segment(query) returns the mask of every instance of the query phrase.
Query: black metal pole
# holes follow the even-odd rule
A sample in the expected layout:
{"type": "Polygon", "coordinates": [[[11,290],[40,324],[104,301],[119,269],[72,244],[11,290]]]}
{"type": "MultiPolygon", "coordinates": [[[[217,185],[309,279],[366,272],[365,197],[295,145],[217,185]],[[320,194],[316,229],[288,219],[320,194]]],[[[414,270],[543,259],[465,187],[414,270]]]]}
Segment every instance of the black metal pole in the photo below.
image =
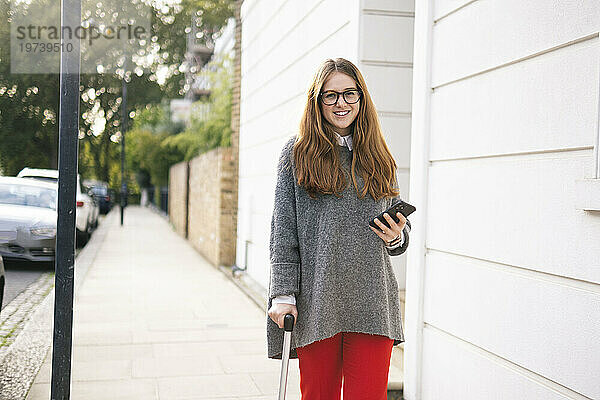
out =
{"type": "Polygon", "coordinates": [[[126,72],[126,67],[127,63],[126,57],[123,66],[124,69],[122,83],[122,118],[121,141],[121,191],[120,214],[120,222],[121,226],[123,225],[124,215],[124,209],[126,205],[127,201],[127,185],[125,177],[125,134],[127,127],[127,117],[128,119],[127,110],[126,99],[127,95],[126,72]]]}
{"type": "MultiPolygon", "coordinates": [[[[80,44],[76,34],[71,37],[63,35],[60,63],[60,100],[59,123],[59,152],[58,161],[59,171],[57,236],[55,266],[55,290],[51,393],[51,400],[69,400],[70,394],[74,279],[76,198],[79,120],[80,44]]],[[[81,24],[81,0],[61,0],[61,32],[65,32],[64,26],[75,28],[81,24]]]]}

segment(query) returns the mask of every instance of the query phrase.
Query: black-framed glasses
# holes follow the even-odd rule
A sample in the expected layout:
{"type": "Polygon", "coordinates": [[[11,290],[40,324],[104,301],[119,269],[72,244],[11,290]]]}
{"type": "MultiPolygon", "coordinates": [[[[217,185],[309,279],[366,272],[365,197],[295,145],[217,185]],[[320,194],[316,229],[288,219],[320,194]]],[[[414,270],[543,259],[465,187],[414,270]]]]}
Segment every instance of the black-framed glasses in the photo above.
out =
{"type": "Polygon", "coordinates": [[[343,95],[344,100],[348,104],[353,104],[358,102],[362,96],[362,92],[358,89],[352,89],[342,92],[332,91],[327,91],[320,94],[321,101],[326,105],[333,105],[337,103],[340,95],[343,95]]]}

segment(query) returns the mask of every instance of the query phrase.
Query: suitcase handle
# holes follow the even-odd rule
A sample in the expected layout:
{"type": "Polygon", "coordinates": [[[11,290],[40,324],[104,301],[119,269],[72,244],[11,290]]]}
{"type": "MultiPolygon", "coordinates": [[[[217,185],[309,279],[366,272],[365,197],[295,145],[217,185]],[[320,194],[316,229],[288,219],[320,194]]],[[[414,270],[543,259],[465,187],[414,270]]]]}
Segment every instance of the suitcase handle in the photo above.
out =
{"type": "Polygon", "coordinates": [[[284,330],[287,332],[291,332],[293,331],[294,321],[295,319],[293,315],[291,314],[286,314],[284,318],[284,330]]]}
{"type": "Polygon", "coordinates": [[[294,325],[295,317],[291,314],[286,314],[284,317],[284,340],[282,352],[282,360],[280,377],[279,390],[278,400],[285,400],[286,389],[287,383],[287,377],[289,360],[289,356],[291,343],[291,337],[294,325]]]}

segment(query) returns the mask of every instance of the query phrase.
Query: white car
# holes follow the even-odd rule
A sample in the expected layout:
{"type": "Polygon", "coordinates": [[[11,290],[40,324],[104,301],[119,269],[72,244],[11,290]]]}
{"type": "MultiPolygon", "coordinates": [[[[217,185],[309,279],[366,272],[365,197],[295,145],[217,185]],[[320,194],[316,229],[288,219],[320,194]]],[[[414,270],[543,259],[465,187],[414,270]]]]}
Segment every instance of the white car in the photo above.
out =
{"type": "MultiPolygon", "coordinates": [[[[92,232],[97,226],[98,222],[99,208],[95,201],[83,189],[80,176],[78,173],[77,178],[76,211],[76,223],[77,239],[78,243],[85,244],[89,238],[92,232]]],[[[26,178],[30,178],[55,182],[58,182],[59,170],[31,168],[25,167],[18,173],[17,177],[26,178]]]]}
{"type": "Polygon", "coordinates": [[[5,259],[20,259],[34,262],[38,261],[51,262],[55,259],[57,212],[57,200],[58,192],[56,183],[22,178],[0,176],[0,255],[5,259]]]}

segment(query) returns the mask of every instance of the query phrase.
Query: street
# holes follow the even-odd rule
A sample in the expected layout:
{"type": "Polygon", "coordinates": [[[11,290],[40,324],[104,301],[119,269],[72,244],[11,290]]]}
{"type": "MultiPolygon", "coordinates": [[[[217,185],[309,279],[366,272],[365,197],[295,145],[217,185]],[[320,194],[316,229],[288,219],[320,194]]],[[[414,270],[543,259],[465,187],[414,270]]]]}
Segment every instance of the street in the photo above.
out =
{"type": "MultiPolygon", "coordinates": [[[[2,308],[3,309],[18,295],[26,289],[30,285],[40,278],[42,274],[54,271],[54,263],[50,262],[32,262],[16,260],[4,260],[6,279],[6,283],[2,308]]],[[[76,248],[75,253],[76,258],[82,248],[76,248]]],[[[102,214],[99,218],[99,224],[106,217],[102,214]]]]}
{"type": "Polygon", "coordinates": [[[6,272],[6,284],[2,309],[3,309],[19,294],[38,279],[45,272],[51,271],[54,267],[52,263],[38,263],[15,261],[10,261],[6,260],[4,263],[6,272]]]}

